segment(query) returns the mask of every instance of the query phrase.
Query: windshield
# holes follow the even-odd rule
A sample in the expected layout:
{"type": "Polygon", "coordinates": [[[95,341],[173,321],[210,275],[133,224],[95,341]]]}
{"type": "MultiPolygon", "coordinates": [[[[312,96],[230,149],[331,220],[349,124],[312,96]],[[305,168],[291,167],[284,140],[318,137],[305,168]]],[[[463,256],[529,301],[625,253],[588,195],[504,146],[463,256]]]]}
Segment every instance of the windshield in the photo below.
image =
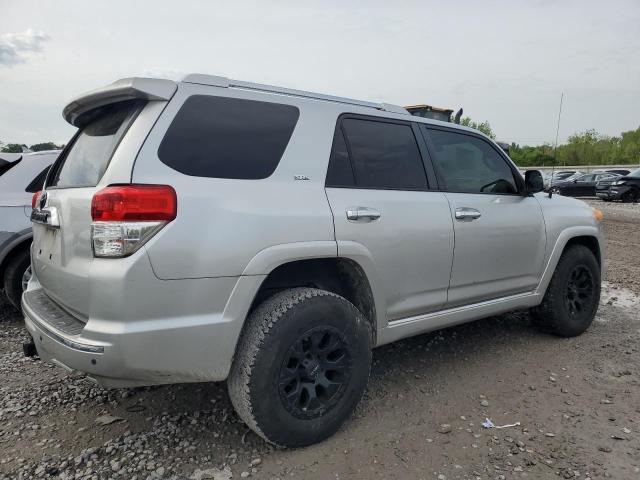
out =
{"type": "Polygon", "coordinates": [[[141,101],[126,101],[108,105],[99,109],[93,114],[93,118],[81,129],[70,146],[63,154],[55,166],[51,177],[47,183],[47,187],[54,186],[59,188],[87,186],[95,186],[103,175],[116,148],[131,123],[142,106],[141,101]]]}
{"type": "Polygon", "coordinates": [[[632,177],[640,177],[640,168],[638,168],[627,175],[627,176],[632,177]]]}

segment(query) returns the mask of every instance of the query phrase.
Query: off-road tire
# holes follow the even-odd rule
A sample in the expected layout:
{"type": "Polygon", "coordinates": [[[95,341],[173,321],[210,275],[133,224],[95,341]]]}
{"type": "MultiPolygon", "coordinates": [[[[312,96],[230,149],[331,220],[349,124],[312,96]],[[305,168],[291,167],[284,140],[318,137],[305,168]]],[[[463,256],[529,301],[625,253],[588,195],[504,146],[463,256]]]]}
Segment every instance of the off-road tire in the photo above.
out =
{"type": "Polygon", "coordinates": [[[29,250],[25,248],[25,250],[18,252],[9,262],[6,267],[3,280],[5,293],[8,299],[13,306],[21,312],[21,299],[23,291],[22,284],[22,278],[24,273],[30,264],[30,257],[29,250]]]}
{"type": "MultiPolygon", "coordinates": [[[[232,403],[241,419],[254,431],[268,442],[285,447],[302,447],[321,441],[334,434],[352,413],[363,394],[369,377],[372,354],[372,341],[371,326],[358,309],[343,297],[326,291],[313,288],[294,288],[277,293],[266,300],[252,312],[246,322],[237,346],[236,353],[228,380],[228,390],[232,403]],[[336,333],[336,342],[343,347],[348,356],[347,380],[330,400],[335,403],[307,418],[306,412],[289,404],[283,395],[282,378],[285,366],[289,368],[291,350],[299,339],[325,330],[336,333]]],[[[301,389],[302,380],[296,383],[301,389]]],[[[322,370],[323,380],[327,378],[322,370]]]]}
{"type": "Polygon", "coordinates": [[[592,251],[582,245],[572,245],[562,254],[541,304],[532,310],[533,317],[538,327],[545,332],[564,337],[572,337],[582,334],[592,323],[599,305],[601,281],[601,269],[592,251]],[[584,278],[581,284],[590,285],[589,288],[579,289],[584,297],[580,308],[571,306],[572,298],[576,298],[576,289],[573,285],[576,281],[571,278],[578,272],[579,278],[584,278]]]}

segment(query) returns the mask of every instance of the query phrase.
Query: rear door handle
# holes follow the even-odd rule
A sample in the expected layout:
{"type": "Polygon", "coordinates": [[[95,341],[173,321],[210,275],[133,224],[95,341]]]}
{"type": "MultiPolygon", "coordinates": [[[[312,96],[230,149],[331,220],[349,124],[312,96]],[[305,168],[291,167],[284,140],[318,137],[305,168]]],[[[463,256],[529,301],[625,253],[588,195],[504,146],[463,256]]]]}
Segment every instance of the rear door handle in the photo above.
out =
{"type": "Polygon", "coordinates": [[[379,219],[381,215],[379,211],[375,209],[366,207],[348,207],[346,211],[346,215],[348,220],[354,222],[369,222],[374,221],[379,219]]]}
{"type": "Polygon", "coordinates": [[[455,212],[455,216],[456,220],[463,221],[472,221],[477,219],[481,217],[481,213],[476,209],[468,207],[459,207],[461,208],[456,208],[455,212]]]}

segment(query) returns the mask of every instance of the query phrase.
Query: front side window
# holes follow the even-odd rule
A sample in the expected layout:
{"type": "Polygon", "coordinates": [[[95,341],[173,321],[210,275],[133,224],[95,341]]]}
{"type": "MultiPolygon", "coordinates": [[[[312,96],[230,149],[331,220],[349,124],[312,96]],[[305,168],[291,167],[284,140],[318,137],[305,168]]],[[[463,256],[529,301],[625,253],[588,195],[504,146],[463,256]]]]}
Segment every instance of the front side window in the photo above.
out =
{"type": "Polygon", "coordinates": [[[474,136],[456,132],[431,129],[421,126],[430,138],[433,151],[432,159],[441,188],[450,192],[473,193],[518,194],[518,189],[513,172],[507,163],[488,142],[474,136]]]}
{"type": "Polygon", "coordinates": [[[594,181],[596,176],[595,174],[585,174],[577,179],[578,182],[583,183],[588,183],[594,181]]]}
{"type": "Polygon", "coordinates": [[[69,148],[63,152],[59,162],[55,164],[51,180],[46,185],[60,188],[71,187],[95,186],[99,181],[106,170],[113,153],[135,117],[143,106],[144,102],[134,100],[115,103],[101,107],[89,113],[91,117],[78,133],[69,148]]]}
{"type": "Polygon", "coordinates": [[[175,170],[187,175],[214,178],[239,179],[264,179],[272,174],[280,161],[292,135],[299,116],[299,109],[290,105],[232,98],[201,95],[194,95],[187,99],[173,120],[160,145],[158,155],[161,161],[175,170]]]}
{"type": "Polygon", "coordinates": [[[346,137],[346,143],[341,139],[340,126],[336,129],[336,135],[326,185],[335,186],[349,186],[344,183],[355,182],[356,187],[370,189],[427,190],[428,186],[424,168],[416,140],[411,125],[353,118],[347,118],[342,121],[342,129],[346,137]],[[337,177],[341,178],[338,184],[331,184],[337,177]]]}

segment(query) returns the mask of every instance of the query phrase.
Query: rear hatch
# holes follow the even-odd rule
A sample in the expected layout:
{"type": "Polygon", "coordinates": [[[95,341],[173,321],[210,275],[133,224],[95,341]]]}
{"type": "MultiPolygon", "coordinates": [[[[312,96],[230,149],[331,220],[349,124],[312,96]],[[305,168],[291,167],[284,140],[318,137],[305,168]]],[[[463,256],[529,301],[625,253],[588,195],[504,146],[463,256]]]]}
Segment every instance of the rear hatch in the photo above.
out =
{"type": "Polygon", "coordinates": [[[43,191],[35,195],[35,207],[32,214],[34,236],[32,251],[32,261],[34,272],[46,294],[61,306],[81,320],[89,318],[90,279],[91,265],[95,261],[91,245],[91,205],[94,194],[108,185],[130,183],[135,157],[153,124],[176,89],[175,81],[136,78],[121,80],[113,84],[86,94],[71,102],[64,110],[64,118],[80,129],[50,169],[43,191]]]}
{"type": "Polygon", "coordinates": [[[92,197],[99,188],[98,184],[103,176],[117,147],[144,104],[136,99],[100,107],[92,113],[92,117],[78,132],[70,144],[53,166],[47,178],[45,191],[38,196],[38,209],[56,213],[48,223],[34,221],[33,266],[37,277],[48,295],[81,318],[88,314],[89,270],[93,258],[90,239],[91,214],[90,210],[92,197]]]}

